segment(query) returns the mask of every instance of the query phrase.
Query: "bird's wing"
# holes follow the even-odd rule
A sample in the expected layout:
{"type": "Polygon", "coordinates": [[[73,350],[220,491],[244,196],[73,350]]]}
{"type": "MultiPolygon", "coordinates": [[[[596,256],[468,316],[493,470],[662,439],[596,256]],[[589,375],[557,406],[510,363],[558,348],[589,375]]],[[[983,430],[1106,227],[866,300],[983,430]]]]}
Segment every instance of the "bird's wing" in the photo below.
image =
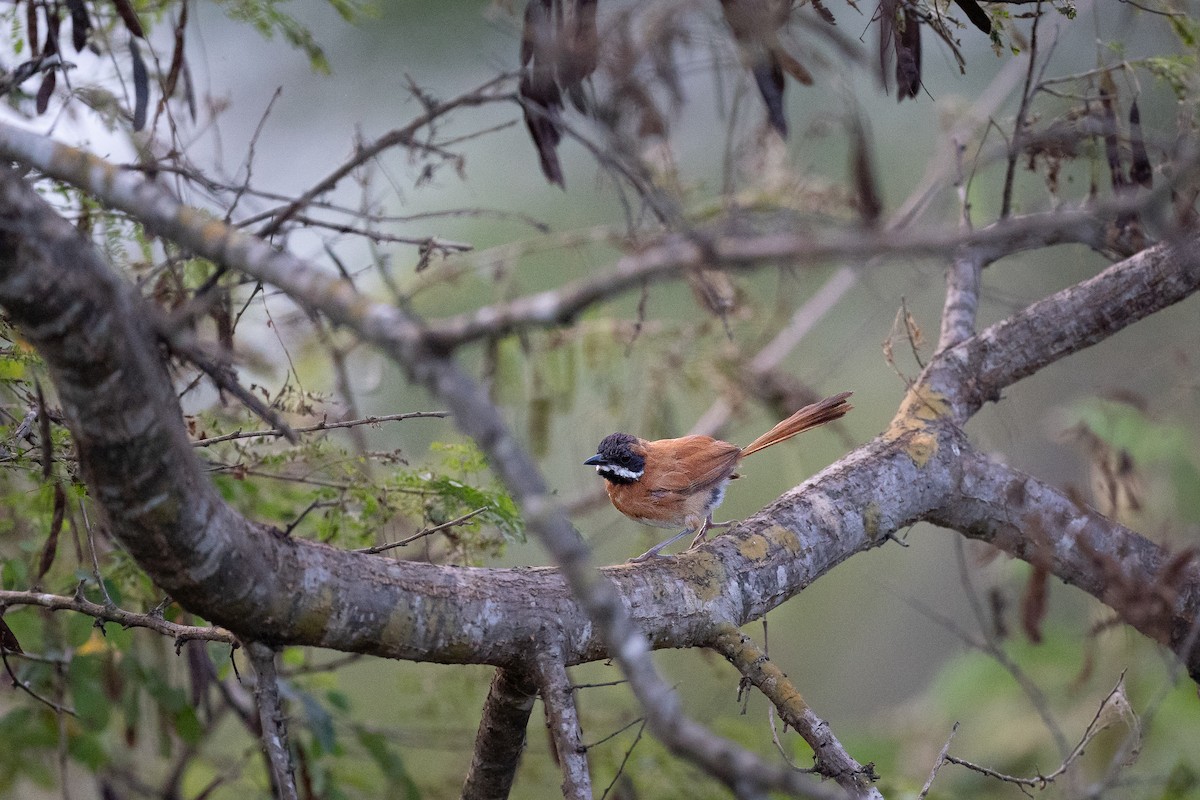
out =
{"type": "Polygon", "coordinates": [[[667,492],[689,495],[706,490],[730,478],[738,462],[741,450],[735,445],[706,436],[694,435],[676,439],[650,443],[655,446],[647,455],[647,464],[661,464],[661,471],[653,476],[652,485],[657,489],[667,492]]]}

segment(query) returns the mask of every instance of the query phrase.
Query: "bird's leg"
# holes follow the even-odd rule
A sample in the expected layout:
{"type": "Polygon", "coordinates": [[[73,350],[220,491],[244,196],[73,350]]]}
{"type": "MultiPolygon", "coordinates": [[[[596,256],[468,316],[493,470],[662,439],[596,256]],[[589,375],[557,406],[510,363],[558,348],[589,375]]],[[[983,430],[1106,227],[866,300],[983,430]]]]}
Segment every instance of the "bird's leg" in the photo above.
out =
{"type": "Polygon", "coordinates": [[[737,519],[718,523],[712,521],[711,512],[707,517],[705,521],[700,527],[695,537],[688,548],[688,552],[706,541],[706,536],[708,531],[714,528],[724,528],[738,523],[737,519]]]}
{"type": "Polygon", "coordinates": [[[639,563],[658,556],[661,550],[677,541],[692,532],[692,528],[687,528],[669,539],[659,543],[644,553],[636,557],[629,560],[629,563],[639,563]]]}

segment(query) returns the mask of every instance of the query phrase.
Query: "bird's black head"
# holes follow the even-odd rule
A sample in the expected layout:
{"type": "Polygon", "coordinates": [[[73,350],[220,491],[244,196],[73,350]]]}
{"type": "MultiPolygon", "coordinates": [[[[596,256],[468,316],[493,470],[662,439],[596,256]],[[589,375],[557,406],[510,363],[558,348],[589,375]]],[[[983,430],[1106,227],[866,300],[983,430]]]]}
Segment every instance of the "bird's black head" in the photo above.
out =
{"type": "Polygon", "coordinates": [[[598,474],[610,482],[620,484],[630,484],[641,478],[645,467],[645,458],[637,452],[637,437],[623,433],[615,433],[603,438],[597,449],[597,454],[586,460],[584,464],[596,466],[598,474]]]}

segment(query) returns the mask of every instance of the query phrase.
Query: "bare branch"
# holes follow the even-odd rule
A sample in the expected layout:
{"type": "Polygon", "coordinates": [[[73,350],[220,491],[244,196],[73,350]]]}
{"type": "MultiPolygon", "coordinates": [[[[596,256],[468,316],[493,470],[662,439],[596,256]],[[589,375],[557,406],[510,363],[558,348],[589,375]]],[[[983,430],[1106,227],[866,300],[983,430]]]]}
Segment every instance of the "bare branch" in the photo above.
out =
{"type": "Polygon", "coordinates": [[[1001,390],[1064,357],[1103,340],[1139,320],[1184,299],[1200,289],[1200,260],[1195,254],[1200,238],[1193,234],[1174,242],[1161,243],[1114,265],[1090,279],[1038,301],[1021,312],[944,352],[931,364],[922,379],[955,402],[954,419],[960,425],[986,402],[998,400],[1001,390]]]}
{"type": "Polygon", "coordinates": [[[928,520],[981,540],[1025,561],[1046,563],[1051,572],[1065,582],[1083,589],[1118,612],[1124,621],[1151,638],[1170,647],[1187,666],[1193,679],[1200,680],[1200,648],[1192,635],[1200,608],[1200,566],[1189,550],[1175,555],[1093,510],[1080,507],[1064,493],[1046,483],[971,450],[964,450],[956,470],[956,486],[943,505],[929,513],[928,520]]]}
{"type": "Polygon", "coordinates": [[[69,610],[84,614],[98,620],[117,623],[126,628],[145,628],[174,639],[178,645],[193,640],[220,642],[236,648],[241,644],[231,632],[220,627],[183,625],[166,620],[161,613],[141,614],[124,610],[112,605],[105,605],[92,602],[79,593],[73,597],[37,592],[0,590],[0,607],[30,605],[55,610],[69,610]]]}
{"type": "Polygon", "coordinates": [[[486,506],[471,511],[459,517],[431,527],[423,529],[412,535],[396,542],[382,544],[366,548],[362,548],[355,551],[360,553],[375,554],[406,545],[416,540],[447,529],[455,527],[464,523],[487,510],[486,506]]]}
{"type": "Polygon", "coordinates": [[[696,243],[695,237],[668,233],[657,242],[622,257],[609,272],[459,316],[428,322],[427,340],[438,350],[450,350],[478,339],[503,335],[525,327],[543,327],[567,324],[592,305],[651,283],[682,276],[687,270],[717,264],[726,270],[751,270],[782,262],[798,266],[820,265],[833,260],[855,260],[883,256],[947,255],[961,249],[971,249],[983,264],[1026,248],[1080,241],[1099,246],[1103,240],[1096,212],[1058,212],[1015,217],[976,231],[921,230],[905,231],[876,231],[852,230],[714,237],[706,248],[696,243]]]}
{"type": "Polygon", "coordinates": [[[471,765],[462,792],[462,800],[507,800],[516,770],[525,747],[527,725],[537,694],[537,688],[528,675],[518,670],[497,668],[483,707],[482,717],[475,741],[471,765]]]}
{"type": "Polygon", "coordinates": [[[816,764],[815,772],[836,782],[853,797],[881,799],[882,795],[872,784],[878,778],[871,763],[864,767],[851,757],[834,734],[827,723],[813,712],[792,682],[749,637],[730,624],[721,627],[712,642],[712,647],[719,652],[768,698],[779,712],[782,719],[800,734],[813,750],[816,764]]]}
{"type": "Polygon", "coordinates": [[[545,708],[546,722],[563,776],[562,793],[565,800],[592,800],[591,781],[574,694],[562,656],[552,652],[539,654],[533,658],[533,672],[545,708]]]}
{"type": "Polygon", "coordinates": [[[255,692],[262,732],[262,740],[272,777],[272,782],[277,800],[298,800],[292,762],[288,744],[286,719],[279,694],[278,677],[275,664],[275,649],[259,642],[247,642],[246,651],[253,665],[257,677],[255,692]]]}
{"type": "MultiPolygon", "coordinates": [[[[374,415],[357,419],[334,422],[323,421],[314,425],[291,428],[293,432],[299,434],[350,428],[365,425],[377,425],[384,422],[395,421],[417,418],[444,418],[450,415],[447,411],[421,411],[382,415],[374,415]]],[[[281,437],[285,435],[284,430],[273,429],[250,431],[236,431],[226,434],[192,441],[191,444],[196,447],[201,447],[234,440],[261,437],[281,437]]]]}
{"type": "Polygon", "coordinates": [[[1078,743],[1064,758],[1059,767],[1047,774],[1039,774],[1035,777],[1020,777],[1008,775],[947,754],[949,740],[938,760],[958,765],[995,779],[1022,787],[1043,789],[1060,777],[1085,753],[1087,747],[1097,734],[1119,721],[1130,727],[1129,739],[1133,739],[1130,756],[1122,766],[1129,766],[1140,748],[1142,733],[1140,723],[1129,704],[1124,687],[1124,671],[1116,685],[1103,700],[1078,743]]]}
{"type": "Polygon", "coordinates": [[[22,691],[35,700],[47,706],[57,714],[61,715],[78,716],[74,710],[40,694],[31,686],[29,681],[24,681],[20,679],[9,662],[10,650],[0,644],[0,660],[11,682],[11,686],[22,691]]]}
{"type": "Polygon", "coordinates": [[[955,257],[947,273],[947,291],[941,321],[941,329],[937,348],[939,352],[962,342],[974,335],[976,317],[978,309],[982,263],[977,252],[969,252],[955,257]]]}
{"type": "Polygon", "coordinates": [[[302,195],[283,209],[264,213],[260,218],[269,217],[270,221],[260,233],[266,238],[279,231],[283,224],[321,195],[331,190],[343,179],[359,167],[392,147],[401,146],[429,150],[429,145],[418,142],[415,137],[418,131],[454,109],[513,99],[510,92],[497,92],[497,87],[507,82],[512,76],[501,74],[478,87],[449,100],[432,104],[425,112],[403,127],[386,133],[372,142],[359,145],[350,159],[314,185],[302,195]]]}
{"type": "Polygon", "coordinates": [[[925,800],[940,769],[946,761],[949,748],[959,727],[957,720],[953,725],[945,743],[939,753],[931,769],[930,774],[916,800],[925,800]]]}

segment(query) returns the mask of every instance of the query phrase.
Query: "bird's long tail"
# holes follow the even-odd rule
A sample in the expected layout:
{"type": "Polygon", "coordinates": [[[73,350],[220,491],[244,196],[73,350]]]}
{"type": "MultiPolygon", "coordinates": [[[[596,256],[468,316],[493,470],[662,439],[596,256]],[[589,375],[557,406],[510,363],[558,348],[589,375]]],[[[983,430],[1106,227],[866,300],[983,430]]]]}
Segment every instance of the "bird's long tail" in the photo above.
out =
{"type": "Polygon", "coordinates": [[[748,445],[740,453],[741,458],[786,440],[803,432],[840,418],[853,408],[846,400],[853,393],[844,392],[801,408],[748,445]]]}

